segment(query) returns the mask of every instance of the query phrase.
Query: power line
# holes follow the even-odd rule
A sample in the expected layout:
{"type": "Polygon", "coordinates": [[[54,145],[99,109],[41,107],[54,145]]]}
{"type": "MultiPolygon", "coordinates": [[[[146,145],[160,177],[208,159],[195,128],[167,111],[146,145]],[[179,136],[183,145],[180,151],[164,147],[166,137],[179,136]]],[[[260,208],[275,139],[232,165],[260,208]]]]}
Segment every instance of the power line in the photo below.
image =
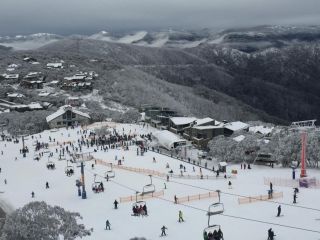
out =
{"type": "MultiPolygon", "coordinates": [[[[287,203],[280,202],[272,200],[261,200],[260,198],[250,197],[252,199],[272,203],[279,204],[292,207],[300,208],[309,210],[316,211],[320,212],[320,209],[313,208],[299,205],[295,205],[287,203]]],[[[217,190],[201,187],[189,184],[179,182],[172,180],[169,181],[178,184],[195,188],[208,191],[217,191],[217,190]]],[[[231,193],[220,191],[221,194],[229,195],[234,196],[246,198],[249,198],[249,196],[242,195],[233,193],[231,193]]],[[[165,180],[166,179],[157,176],[153,176],[153,177],[161,180],[165,180]]]]}
{"type": "MultiPolygon", "coordinates": [[[[222,216],[247,221],[265,224],[276,226],[293,229],[310,232],[315,233],[319,233],[320,235],[320,231],[298,227],[287,225],[270,222],[259,220],[248,218],[237,216],[225,214],[219,214],[222,216]]],[[[179,205],[185,206],[185,207],[193,209],[199,211],[207,213],[208,211],[204,209],[181,203],[179,205]]],[[[136,192],[138,191],[132,188],[127,186],[124,184],[119,183],[113,180],[111,182],[116,184],[120,186],[136,192]]],[[[168,202],[176,204],[175,203],[175,202],[170,200],[159,197],[155,197],[155,198],[168,202]]]]}
{"type": "MultiPolygon", "coordinates": [[[[298,227],[287,225],[276,223],[270,222],[254,219],[237,216],[225,214],[218,214],[225,217],[227,217],[237,219],[264,224],[266,224],[276,226],[293,229],[309,232],[315,233],[319,233],[320,235],[320,231],[311,229],[309,229],[298,227]]],[[[135,192],[135,193],[140,191],[137,191],[137,190],[127,186],[127,185],[117,182],[113,180],[108,180],[111,182],[117,185],[135,192]]],[[[207,213],[208,211],[204,209],[181,203],[178,204],[180,205],[199,211],[207,213]]],[[[213,191],[217,191],[216,190],[212,190],[195,186],[181,183],[173,181],[172,182],[179,184],[185,185],[201,189],[213,191]]],[[[159,197],[154,197],[160,200],[172,203],[176,204],[175,203],[175,202],[170,200],[159,197]]],[[[97,174],[94,171],[86,170],[98,176],[105,178],[104,176],[97,174]]],[[[230,194],[230,195],[241,196],[241,195],[234,194],[230,194]]],[[[163,179],[159,177],[154,177],[159,179],[164,180],[163,179]]],[[[320,211],[319,209],[311,209],[313,210],[320,211]]],[[[225,192],[220,192],[223,193],[225,192]]]]}

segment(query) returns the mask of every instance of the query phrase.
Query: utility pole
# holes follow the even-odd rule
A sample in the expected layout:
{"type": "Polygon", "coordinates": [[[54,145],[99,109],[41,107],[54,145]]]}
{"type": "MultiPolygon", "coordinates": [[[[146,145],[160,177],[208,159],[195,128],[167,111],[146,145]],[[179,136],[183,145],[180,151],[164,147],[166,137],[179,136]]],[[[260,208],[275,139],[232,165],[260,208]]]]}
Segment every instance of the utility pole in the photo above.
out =
{"type": "Polygon", "coordinates": [[[82,190],[82,199],[86,199],[87,197],[85,188],[85,184],[84,171],[84,164],[82,160],[81,163],[81,174],[82,190]]]}
{"type": "Polygon", "coordinates": [[[301,171],[300,176],[301,178],[306,177],[307,177],[306,168],[306,150],[307,138],[307,134],[306,132],[302,132],[301,137],[301,171]]]}

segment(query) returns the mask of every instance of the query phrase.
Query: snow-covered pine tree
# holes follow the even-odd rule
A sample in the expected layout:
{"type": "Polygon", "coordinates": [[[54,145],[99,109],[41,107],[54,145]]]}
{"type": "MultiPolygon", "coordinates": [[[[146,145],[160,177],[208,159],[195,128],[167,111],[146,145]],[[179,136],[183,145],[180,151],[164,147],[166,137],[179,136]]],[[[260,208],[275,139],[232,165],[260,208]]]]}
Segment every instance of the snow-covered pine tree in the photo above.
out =
{"type": "Polygon", "coordinates": [[[90,235],[92,231],[85,228],[84,224],[78,224],[77,220],[82,218],[79,213],[69,212],[58,206],[51,206],[42,201],[43,202],[31,202],[7,216],[0,240],[29,240],[33,239],[42,240],[56,240],[61,239],[68,240],[72,240],[78,237],[82,237],[90,235]]]}

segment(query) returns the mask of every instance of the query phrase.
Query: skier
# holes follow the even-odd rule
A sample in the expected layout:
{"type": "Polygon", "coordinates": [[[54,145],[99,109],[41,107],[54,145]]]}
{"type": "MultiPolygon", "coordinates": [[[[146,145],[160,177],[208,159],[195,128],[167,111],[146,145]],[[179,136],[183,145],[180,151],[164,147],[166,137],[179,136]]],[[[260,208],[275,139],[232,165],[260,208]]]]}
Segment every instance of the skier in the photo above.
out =
{"type": "Polygon", "coordinates": [[[162,233],[161,231],[161,236],[166,236],[166,229],[168,228],[163,225],[161,229],[162,233]]]}
{"type": "Polygon", "coordinates": [[[176,205],[178,200],[175,194],[174,196],[174,202],[176,205]]]}
{"type": "Polygon", "coordinates": [[[169,175],[167,175],[167,182],[169,182],[169,175]]]}
{"type": "Polygon", "coordinates": [[[116,199],[114,202],[114,208],[117,209],[118,209],[118,201],[116,199]]]}
{"type": "Polygon", "coordinates": [[[180,209],[179,211],[179,217],[178,221],[180,222],[184,222],[183,215],[182,211],[180,209]]]}
{"type": "Polygon", "coordinates": [[[271,227],[268,231],[268,240],[274,240],[274,237],[275,235],[271,227]]]}
{"type": "Polygon", "coordinates": [[[281,211],[281,205],[279,205],[278,208],[277,217],[280,217],[281,211]]]}
{"type": "Polygon", "coordinates": [[[297,196],[296,192],[294,192],[293,199],[293,203],[296,204],[296,200],[297,196]]]}
{"type": "Polygon", "coordinates": [[[228,183],[228,188],[231,189],[232,188],[232,184],[230,180],[228,183]]]}
{"type": "Polygon", "coordinates": [[[156,163],[156,160],[154,156],[153,159],[153,163],[156,163]]]}
{"type": "Polygon", "coordinates": [[[167,189],[166,184],[165,182],[164,185],[164,189],[167,189]]]}
{"type": "Polygon", "coordinates": [[[50,183],[46,182],[46,189],[49,189],[49,184],[50,183]]]}
{"type": "Polygon", "coordinates": [[[106,230],[111,230],[110,226],[111,228],[111,225],[109,221],[108,219],[106,222],[106,230]]]}
{"type": "Polygon", "coordinates": [[[34,198],[35,194],[32,190],[31,196],[33,197],[31,198],[34,198]]]}

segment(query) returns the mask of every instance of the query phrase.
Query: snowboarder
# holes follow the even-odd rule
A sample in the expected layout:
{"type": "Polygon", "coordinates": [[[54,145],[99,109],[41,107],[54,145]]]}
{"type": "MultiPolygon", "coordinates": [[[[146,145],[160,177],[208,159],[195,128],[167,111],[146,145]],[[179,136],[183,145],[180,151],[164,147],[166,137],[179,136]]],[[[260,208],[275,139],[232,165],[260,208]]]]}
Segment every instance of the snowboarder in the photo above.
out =
{"type": "Polygon", "coordinates": [[[111,230],[111,225],[108,219],[106,222],[106,230],[111,230]]]}
{"type": "Polygon", "coordinates": [[[278,208],[277,217],[280,217],[281,211],[281,205],[279,205],[278,208]]]}
{"type": "Polygon", "coordinates": [[[183,215],[182,211],[180,209],[179,211],[179,217],[178,221],[180,222],[184,222],[183,215]]]}
{"type": "Polygon", "coordinates": [[[46,182],[46,189],[49,189],[49,184],[50,183],[46,182]]]}
{"type": "Polygon", "coordinates": [[[296,204],[297,195],[295,191],[294,193],[293,198],[293,203],[296,204]]]}
{"type": "Polygon", "coordinates": [[[275,235],[271,227],[268,231],[268,240],[274,240],[274,237],[275,235]]]}
{"type": "Polygon", "coordinates": [[[161,231],[161,236],[166,236],[166,229],[168,228],[163,225],[161,229],[162,233],[161,231]]]}
{"type": "Polygon", "coordinates": [[[33,197],[31,198],[34,198],[35,194],[32,190],[31,196],[33,197]]]}
{"type": "Polygon", "coordinates": [[[118,209],[118,201],[116,199],[114,202],[114,208],[117,209],[118,209]]]}

